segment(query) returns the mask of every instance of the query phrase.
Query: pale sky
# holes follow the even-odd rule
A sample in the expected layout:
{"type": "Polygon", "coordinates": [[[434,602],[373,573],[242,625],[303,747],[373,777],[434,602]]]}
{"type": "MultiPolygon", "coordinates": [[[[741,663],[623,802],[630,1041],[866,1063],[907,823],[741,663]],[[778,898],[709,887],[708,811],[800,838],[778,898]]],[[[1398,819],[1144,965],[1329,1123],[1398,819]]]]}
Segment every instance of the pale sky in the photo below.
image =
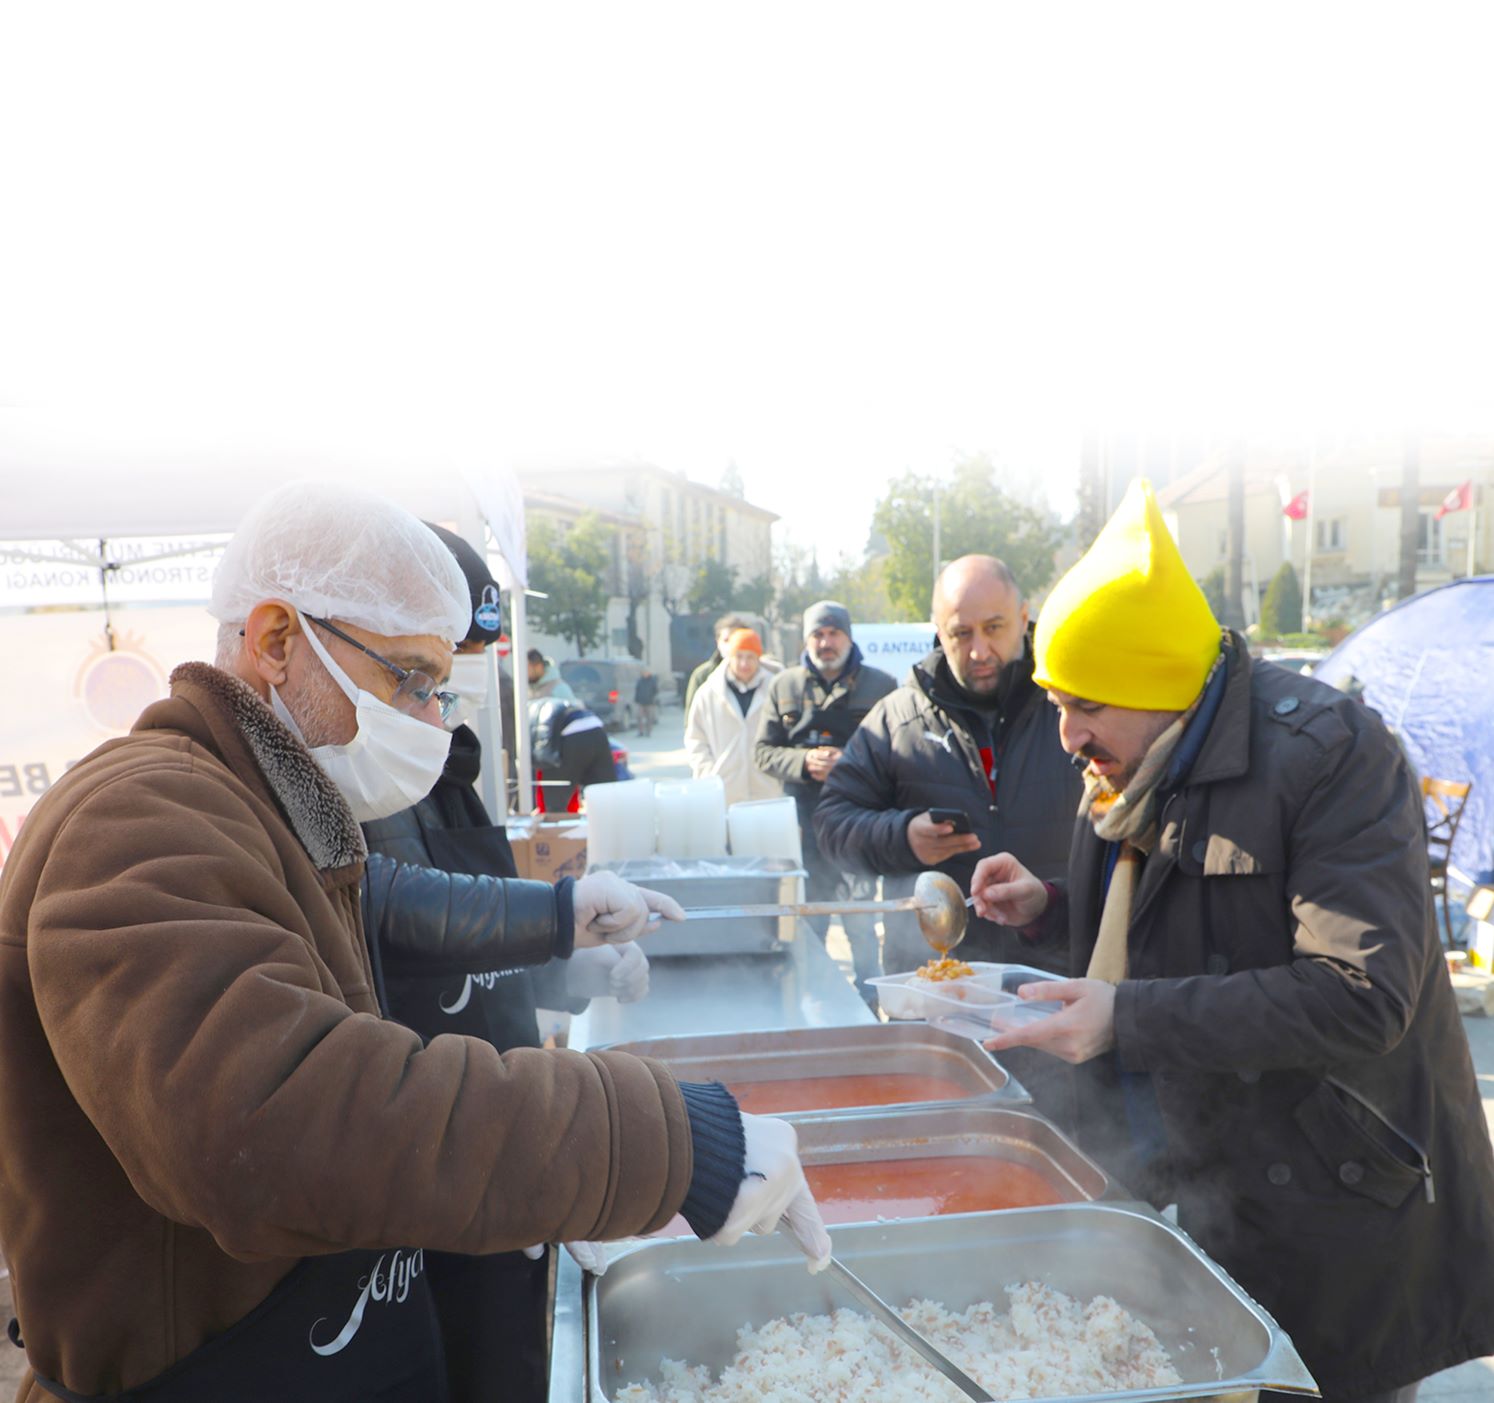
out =
{"type": "Polygon", "coordinates": [[[1057,502],[1084,426],[1150,431],[1489,427],[1494,344],[1485,21],[1478,6],[872,3],[466,5],[369,3],[60,3],[7,8],[0,24],[0,403],[151,402],[363,413],[390,406],[439,421],[468,418],[525,447],[648,457],[712,483],[734,457],[750,492],[830,556],[862,544],[871,504],[891,475],[986,449],[1030,468],[1057,502]]]}

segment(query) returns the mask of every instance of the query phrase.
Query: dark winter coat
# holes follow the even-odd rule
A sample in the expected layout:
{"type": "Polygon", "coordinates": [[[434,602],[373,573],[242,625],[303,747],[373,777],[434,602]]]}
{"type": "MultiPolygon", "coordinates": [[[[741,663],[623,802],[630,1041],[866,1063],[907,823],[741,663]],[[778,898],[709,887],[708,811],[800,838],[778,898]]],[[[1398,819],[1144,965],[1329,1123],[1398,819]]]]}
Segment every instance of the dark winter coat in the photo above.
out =
{"type": "MultiPolygon", "coordinates": [[[[1325,1393],[1351,1397],[1396,1388],[1494,1349],[1494,1156],[1438,936],[1428,882],[1420,792],[1396,742],[1375,714],[1321,683],[1251,659],[1235,638],[1220,708],[1186,777],[1160,810],[1160,838],[1139,879],[1129,938],[1129,978],[1117,986],[1115,1055],[1086,1065],[1079,1136],[1123,1181],[1180,1206],[1180,1223],[1288,1330],[1325,1393]],[[1158,1138],[1151,1159],[1111,1129],[1150,1101],[1158,1138]],[[1117,1089],[1116,1068],[1133,1076],[1128,1094],[1117,1089]]],[[[1074,971],[1085,969],[1097,934],[1106,846],[1082,820],[1076,830],[1068,895],[1074,971]]]]}
{"type": "Polygon", "coordinates": [[[892,676],[865,664],[856,649],[841,674],[830,683],[804,661],[785,669],[770,681],[752,755],[757,768],[779,780],[797,803],[801,823],[807,830],[825,785],[809,775],[806,767],[807,751],[824,745],[843,749],[877,703],[897,688],[892,676]]]}
{"type": "MultiPolygon", "coordinates": [[[[1030,654],[1010,665],[1002,681],[1003,701],[996,715],[994,796],[980,754],[976,722],[953,687],[942,651],[937,648],[865,719],[827,780],[813,821],[822,851],[852,870],[883,874],[885,896],[909,895],[922,865],[908,844],[907,829],[913,818],[934,806],[967,811],[981,848],[939,865],[967,891],[978,859],[1007,850],[1044,879],[1061,879],[1066,872],[1071,833],[1083,784],[1059,744],[1056,713],[1033,682],[1030,654]]],[[[1015,932],[972,916],[960,957],[1066,970],[1067,956],[1060,939],[1034,946],[1015,932]]],[[[911,968],[928,956],[912,920],[889,919],[885,960],[889,973],[911,968]]]]}

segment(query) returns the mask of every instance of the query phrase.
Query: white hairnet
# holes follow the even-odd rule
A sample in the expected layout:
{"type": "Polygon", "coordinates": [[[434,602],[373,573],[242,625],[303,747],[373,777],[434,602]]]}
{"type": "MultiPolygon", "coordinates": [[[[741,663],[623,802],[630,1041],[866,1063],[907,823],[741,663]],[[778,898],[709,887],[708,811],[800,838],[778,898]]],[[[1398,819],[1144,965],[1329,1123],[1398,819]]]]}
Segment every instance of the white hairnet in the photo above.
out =
{"type": "Polygon", "coordinates": [[[472,606],[465,578],[453,554],[420,520],[397,505],[362,488],[329,482],[301,481],[273,491],[251,507],[227,546],[215,573],[209,612],[221,622],[242,622],[256,603],[273,598],[289,601],[304,613],[343,620],[382,635],[434,635],[451,640],[464,638],[471,624],[472,606]]]}

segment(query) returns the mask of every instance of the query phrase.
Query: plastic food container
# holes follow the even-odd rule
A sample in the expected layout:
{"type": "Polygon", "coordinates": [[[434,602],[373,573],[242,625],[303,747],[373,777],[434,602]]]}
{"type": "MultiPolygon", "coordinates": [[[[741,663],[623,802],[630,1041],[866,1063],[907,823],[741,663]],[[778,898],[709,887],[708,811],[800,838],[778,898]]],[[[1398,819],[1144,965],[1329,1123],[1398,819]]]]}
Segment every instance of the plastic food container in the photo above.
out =
{"type": "Polygon", "coordinates": [[[1058,1005],[1020,1000],[1015,991],[1025,984],[1061,977],[1029,966],[995,963],[971,962],[972,974],[956,980],[924,981],[914,972],[873,978],[869,982],[878,988],[879,1001],[890,1020],[922,1019],[961,1036],[983,1038],[1055,1013],[1058,1005]]]}

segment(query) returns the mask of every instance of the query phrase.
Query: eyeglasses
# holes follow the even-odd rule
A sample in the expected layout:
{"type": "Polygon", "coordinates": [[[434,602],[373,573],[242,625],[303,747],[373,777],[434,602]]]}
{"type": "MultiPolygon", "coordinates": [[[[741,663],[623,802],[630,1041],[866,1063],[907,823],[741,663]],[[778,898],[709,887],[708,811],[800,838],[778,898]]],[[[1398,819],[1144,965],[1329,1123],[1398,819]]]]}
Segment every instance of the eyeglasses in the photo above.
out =
{"type": "Polygon", "coordinates": [[[422,671],[406,669],[385,658],[325,619],[305,614],[306,618],[368,656],[399,679],[391,704],[409,714],[423,709],[434,699],[437,703],[443,724],[449,720],[459,700],[455,692],[439,689],[435,681],[422,671]]]}

